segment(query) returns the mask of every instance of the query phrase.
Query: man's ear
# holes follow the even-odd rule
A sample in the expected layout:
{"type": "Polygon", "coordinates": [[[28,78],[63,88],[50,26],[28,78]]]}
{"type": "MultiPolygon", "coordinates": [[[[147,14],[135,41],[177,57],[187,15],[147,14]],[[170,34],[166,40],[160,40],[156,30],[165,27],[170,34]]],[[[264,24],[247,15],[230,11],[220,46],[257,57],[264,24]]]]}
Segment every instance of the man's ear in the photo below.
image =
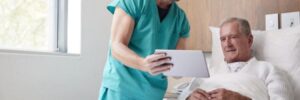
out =
{"type": "Polygon", "coordinates": [[[248,39],[248,42],[250,45],[251,48],[253,44],[253,36],[250,32],[250,35],[248,39]]]}

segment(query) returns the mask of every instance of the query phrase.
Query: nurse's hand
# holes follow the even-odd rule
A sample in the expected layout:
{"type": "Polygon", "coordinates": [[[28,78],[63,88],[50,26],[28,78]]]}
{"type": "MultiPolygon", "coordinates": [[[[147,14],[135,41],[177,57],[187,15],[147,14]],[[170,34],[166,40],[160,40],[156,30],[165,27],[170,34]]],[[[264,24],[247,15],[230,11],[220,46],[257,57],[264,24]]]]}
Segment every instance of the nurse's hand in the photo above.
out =
{"type": "Polygon", "coordinates": [[[173,64],[169,63],[171,62],[171,58],[169,57],[164,53],[156,53],[151,55],[150,55],[143,59],[142,63],[143,69],[141,70],[148,72],[152,75],[157,75],[163,72],[170,70],[171,67],[173,67],[173,64]]]}

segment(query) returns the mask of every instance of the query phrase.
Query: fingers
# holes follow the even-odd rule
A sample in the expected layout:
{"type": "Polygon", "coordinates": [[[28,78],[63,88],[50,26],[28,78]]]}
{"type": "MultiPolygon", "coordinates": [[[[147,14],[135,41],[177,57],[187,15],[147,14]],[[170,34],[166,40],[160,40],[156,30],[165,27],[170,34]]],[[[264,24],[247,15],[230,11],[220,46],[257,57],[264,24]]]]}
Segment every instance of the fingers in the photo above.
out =
{"type": "Polygon", "coordinates": [[[216,89],[209,92],[207,92],[201,89],[198,89],[194,91],[193,92],[189,97],[188,99],[191,100],[233,100],[235,98],[244,97],[241,95],[234,95],[232,91],[224,89],[225,88],[218,88],[220,89],[216,89]]]}
{"type": "Polygon", "coordinates": [[[223,88],[218,88],[220,89],[216,89],[209,92],[210,97],[211,95],[211,100],[224,100],[222,99],[226,98],[226,96],[225,92],[227,91],[229,91],[223,88]]]}
{"type": "Polygon", "coordinates": [[[205,91],[201,89],[199,89],[195,90],[199,93],[200,93],[207,98],[210,99],[210,95],[205,91]]]}
{"type": "Polygon", "coordinates": [[[198,93],[196,94],[195,94],[190,97],[191,99],[192,100],[210,100],[203,95],[198,93]]]}
{"type": "Polygon", "coordinates": [[[214,94],[218,93],[219,89],[217,89],[210,91],[209,94],[214,94]]]}
{"type": "Polygon", "coordinates": [[[154,67],[159,66],[165,63],[170,63],[171,59],[171,57],[167,56],[166,53],[161,52],[157,53],[150,55],[145,58],[145,63],[149,64],[146,66],[150,67],[154,67]]]}
{"type": "Polygon", "coordinates": [[[167,57],[166,53],[158,53],[154,54],[147,56],[146,60],[148,61],[146,62],[153,62],[163,58],[167,57]]]}
{"type": "Polygon", "coordinates": [[[166,54],[166,52],[156,52],[153,54],[166,54]]]}
{"type": "Polygon", "coordinates": [[[208,94],[208,92],[207,94],[204,90],[198,89],[194,91],[192,91],[194,92],[190,95],[189,100],[209,100],[210,98],[208,94]]]}
{"type": "Polygon", "coordinates": [[[218,94],[210,94],[211,100],[219,100],[221,96],[218,94]]]}
{"type": "Polygon", "coordinates": [[[216,89],[209,92],[207,92],[201,89],[198,89],[194,91],[193,92],[189,97],[188,99],[191,100],[233,100],[237,98],[244,98],[249,99],[249,98],[239,94],[233,91],[222,88],[218,88],[220,89],[216,89]]]}
{"type": "Polygon", "coordinates": [[[171,62],[171,57],[167,56],[167,54],[163,52],[159,52],[148,56],[145,58],[143,64],[144,68],[147,68],[144,70],[150,73],[150,74],[155,75],[162,73],[162,72],[170,70],[171,67],[173,67],[173,64],[171,62]]]}
{"type": "Polygon", "coordinates": [[[165,66],[162,64],[168,64],[166,65],[171,64],[170,61],[171,63],[171,59],[169,58],[163,58],[154,62],[150,63],[150,67],[165,66]]]}
{"type": "Polygon", "coordinates": [[[174,65],[169,64],[171,65],[158,66],[151,68],[151,73],[149,74],[156,75],[166,71],[170,70],[170,68],[174,65]]]}
{"type": "Polygon", "coordinates": [[[220,88],[213,90],[207,93],[211,94],[209,95],[221,93],[225,91],[225,89],[223,88],[220,88]]]}

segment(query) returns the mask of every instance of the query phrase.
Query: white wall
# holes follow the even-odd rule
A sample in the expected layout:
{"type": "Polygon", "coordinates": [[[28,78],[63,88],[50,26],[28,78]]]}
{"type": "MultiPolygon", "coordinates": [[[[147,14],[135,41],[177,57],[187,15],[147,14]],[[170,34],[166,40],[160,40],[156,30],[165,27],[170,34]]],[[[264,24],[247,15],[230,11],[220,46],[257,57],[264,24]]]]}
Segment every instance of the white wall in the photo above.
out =
{"type": "Polygon", "coordinates": [[[82,0],[82,47],[81,56],[46,55],[48,54],[41,55],[37,54],[28,54],[6,53],[4,52],[0,53],[0,100],[97,100],[103,68],[105,62],[108,43],[111,19],[111,16],[106,9],[106,4],[110,1],[106,0],[82,0]]]}

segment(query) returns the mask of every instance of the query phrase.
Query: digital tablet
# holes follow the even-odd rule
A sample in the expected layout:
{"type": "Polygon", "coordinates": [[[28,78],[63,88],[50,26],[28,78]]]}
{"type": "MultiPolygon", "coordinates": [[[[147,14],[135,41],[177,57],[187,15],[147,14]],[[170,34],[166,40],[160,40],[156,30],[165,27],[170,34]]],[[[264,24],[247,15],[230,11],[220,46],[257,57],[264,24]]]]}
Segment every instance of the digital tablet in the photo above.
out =
{"type": "Polygon", "coordinates": [[[173,66],[170,70],[163,73],[164,75],[168,76],[187,77],[198,77],[205,78],[209,77],[209,73],[205,57],[203,53],[203,51],[197,50],[161,50],[159,49],[155,51],[156,53],[161,52],[168,54],[166,55],[171,57],[171,62],[173,65],[173,66]]]}

